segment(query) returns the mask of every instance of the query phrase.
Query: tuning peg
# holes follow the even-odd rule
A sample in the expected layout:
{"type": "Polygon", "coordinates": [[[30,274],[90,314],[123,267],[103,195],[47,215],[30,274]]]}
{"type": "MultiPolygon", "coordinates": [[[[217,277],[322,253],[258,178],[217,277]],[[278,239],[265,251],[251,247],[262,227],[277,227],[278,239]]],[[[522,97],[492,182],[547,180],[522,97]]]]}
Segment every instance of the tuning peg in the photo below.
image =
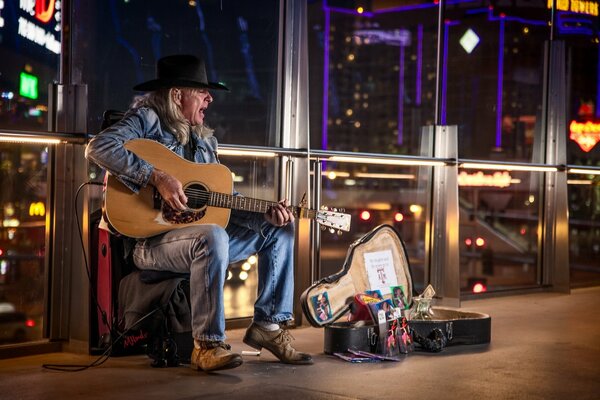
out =
{"type": "Polygon", "coordinates": [[[329,232],[331,233],[335,233],[335,229],[333,228],[329,228],[329,232]]]}
{"type": "Polygon", "coordinates": [[[342,231],[338,229],[337,231],[337,235],[340,236],[344,233],[342,231]]]}
{"type": "Polygon", "coordinates": [[[321,224],[320,229],[323,231],[325,231],[326,227],[322,225],[321,224]]]}
{"type": "Polygon", "coordinates": [[[333,208],[332,210],[333,212],[337,212],[339,210],[337,208],[333,208]]]}
{"type": "Polygon", "coordinates": [[[340,207],[339,212],[344,213],[345,212],[345,208],[341,208],[340,207]]]}

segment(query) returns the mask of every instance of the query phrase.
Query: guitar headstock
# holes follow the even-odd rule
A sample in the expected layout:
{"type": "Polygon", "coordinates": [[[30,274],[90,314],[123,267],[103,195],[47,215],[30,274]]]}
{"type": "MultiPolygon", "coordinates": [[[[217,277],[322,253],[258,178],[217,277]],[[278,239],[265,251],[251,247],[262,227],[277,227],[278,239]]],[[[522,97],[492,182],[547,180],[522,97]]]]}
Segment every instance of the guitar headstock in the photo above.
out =
{"type": "Polygon", "coordinates": [[[328,228],[332,233],[337,231],[340,235],[342,231],[347,232],[350,230],[351,215],[340,212],[337,208],[330,209],[324,206],[320,210],[316,212],[315,220],[320,224],[322,229],[328,228]]]}

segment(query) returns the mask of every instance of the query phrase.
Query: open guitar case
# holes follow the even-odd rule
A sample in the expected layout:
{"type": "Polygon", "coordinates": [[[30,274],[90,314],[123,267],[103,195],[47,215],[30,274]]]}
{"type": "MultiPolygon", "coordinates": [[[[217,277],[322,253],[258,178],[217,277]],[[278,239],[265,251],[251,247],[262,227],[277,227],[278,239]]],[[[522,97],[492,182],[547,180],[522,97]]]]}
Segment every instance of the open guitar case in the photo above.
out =
{"type": "MultiPolygon", "coordinates": [[[[415,335],[424,338],[428,337],[435,331],[443,333],[445,346],[454,345],[489,344],[491,335],[491,317],[487,314],[460,311],[456,309],[440,307],[432,307],[429,319],[411,319],[409,311],[413,304],[413,299],[416,295],[413,284],[410,266],[404,243],[396,230],[391,225],[380,225],[350,245],[342,269],[335,274],[321,279],[305,290],[301,296],[301,302],[304,314],[310,323],[316,327],[324,327],[324,352],[329,355],[338,352],[346,352],[351,349],[373,352],[377,352],[378,330],[375,324],[369,321],[350,321],[349,315],[357,313],[355,295],[378,289],[384,300],[392,297],[390,286],[401,286],[409,325],[415,335]],[[376,281],[379,274],[389,286],[385,286],[376,281]]],[[[423,350],[433,351],[425,345],[420,344],[423,350]]]]}

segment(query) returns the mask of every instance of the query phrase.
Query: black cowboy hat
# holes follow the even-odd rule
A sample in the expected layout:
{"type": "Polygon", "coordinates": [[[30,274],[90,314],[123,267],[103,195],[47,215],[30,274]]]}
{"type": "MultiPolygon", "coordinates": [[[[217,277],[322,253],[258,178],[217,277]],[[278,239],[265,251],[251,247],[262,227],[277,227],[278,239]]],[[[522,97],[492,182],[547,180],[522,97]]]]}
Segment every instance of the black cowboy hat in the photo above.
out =
{"type": "Polygon", "coordinates": [[[133,89],[139,91],[152,91],[163,88],[176,87],[184,87],[203,88],[221,90],[230,90],[222,84],[208,81],[204,61],[196,56],[190,55],[170,55],[162,58],[158,60],[156,68],[156,77],[158,78],[134,86],[133,89]]]}

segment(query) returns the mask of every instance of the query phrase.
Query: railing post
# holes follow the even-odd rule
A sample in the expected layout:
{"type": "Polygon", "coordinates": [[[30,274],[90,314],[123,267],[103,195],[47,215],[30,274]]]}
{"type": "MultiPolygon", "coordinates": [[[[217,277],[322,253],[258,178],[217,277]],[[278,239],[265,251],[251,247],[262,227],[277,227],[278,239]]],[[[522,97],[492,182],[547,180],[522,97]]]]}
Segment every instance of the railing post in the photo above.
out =
{"type": "MultiPolygon", "coordinates": [[[[436,289],[436,297],[441,304],[456,307],[460,306],[460,274],[459,251],[459,215],[458,192],[458,168],[456,163],[452,165],[434,166],[431,182],[430,227],[428,235],[429,239],[429,274],[426,274],[426,280],[436,289]]],[[[433,157],[444,159],[457,159],[457,126],[436,126],[434,132],[433,157]]]]}

